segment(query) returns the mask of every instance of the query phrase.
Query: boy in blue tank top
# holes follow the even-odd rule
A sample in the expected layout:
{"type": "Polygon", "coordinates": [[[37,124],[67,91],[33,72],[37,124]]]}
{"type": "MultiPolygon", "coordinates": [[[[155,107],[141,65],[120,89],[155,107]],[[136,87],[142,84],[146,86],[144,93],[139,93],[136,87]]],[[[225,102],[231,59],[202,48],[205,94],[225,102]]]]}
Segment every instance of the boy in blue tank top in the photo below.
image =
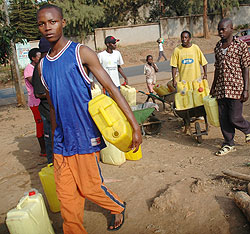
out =
{"type": "Polygon", "coordinates": [[[99,82],[108,92],[125,114],[133,129],[133,139],[131,147],[137,151],[142,141],[140,129],[138,124],[129,106],[106,72],[100,64],[95,52],[83,45],[75,43],[64,37],[63,30],[66,24],[63,18],[62,9],[54,5],[45,5],[38,10],[37,15],[38,26],[41,33],[51,44],[51,49],[45,58],[41,60],[39,67],[39,71],[43,84],[46,89],[46,94],[50,107],[53,141],[55,178],[57,194],[61,204],[61,214],[64,221],[63,225],[64,233],[71,233],[78,234],[87,233],[83,226],[83,214],[85,197],[102,207],[111,211],[112,217],[108,230],[119,230],[124,222],[125,204],[117,195],[113,193],[104,185],[103,180],[98,162],[99,158],[99,152],[105,145],[99,131],[93,121],[88,111],[88,103],[91,98],[90,80],[87,74],[88,69],[92,72],[99,82]]]}

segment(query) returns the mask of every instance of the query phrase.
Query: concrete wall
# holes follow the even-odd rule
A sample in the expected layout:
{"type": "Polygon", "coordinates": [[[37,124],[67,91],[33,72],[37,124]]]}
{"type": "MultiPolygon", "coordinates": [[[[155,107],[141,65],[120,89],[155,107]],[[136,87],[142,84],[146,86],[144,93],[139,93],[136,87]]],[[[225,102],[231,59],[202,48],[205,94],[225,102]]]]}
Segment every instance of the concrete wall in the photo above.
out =
{"type": "Polygon", "coordinates": [[[84,39],[81,41],[81,43],[89,47],[93,50],[95,50],[96,46],[95,48],[95,38],[94,34],[90,34],[92,35],[89,35],[84,39]]]}
{"type": "MultiPolygon", "coordinates": [[[[130,45],[134,45],[143,43],[156,41],[160,36],[164,38],[177,38],[183,30],[189,30],[193,36],[203,36],[203,15],[192,15],[194,16],[170,17],[160,18],[160,24],[155,23],[138,25],[123,26],[117,27],[103,28],[99,28],[95,30],[95,39],[96,45],[95,49],[99,50],[105,48],[104,42],[105,36],[111,35],[115,37],[120,39],[119,45],[123,46],[130,45]]],[[[230,12],[229,16],[233,21],[235,29],[238,25],[250,24],[250,5],[242,5],[239,9],[235,8],[230,12]]],[[[217,33],[217,27],[221,17],[220,15],[210,14],[208,17],[208,25],[210,33],[214,34],[217,33]]],[[[88,42],[92,45],[89,47],[93,48],[93,41],[88,42]]]]}
{"type": "MultiPolygon", "coordinates": [[[[194,16],[171,17],[165,17],[160,19],[160,23],[161,35],[164,38],[168,38],[179,37],[181,32],[184,30],[187,30],[191,32],[193,36],[202,36],[203,34],[203,15],[192,15],[194,16]]],[[[237,26],[246,24],[250,24],[250,6],[248,5],[243,5],[245,6],[240,6],[240,8],[239,9],[235,8],[231,11],[228,17],[232,19],[234,27],[236,28],[237,26]]],[[[217,28],[218,24],[221,19],[221,15],[209,14],[208,17],[208,26],[210,33],[214,34],[217,33],[217,28]]]]}
{"type": "Polygon", "coordinates": [[[232,19],[234,27],[236,27],[240,25],[249,24],[250,24],[250,5],[241,5],[239,9],[235,8],[230,12],[229,17],[230,18],[232,19]]]}
{"type": "Polygon", "coordinates": [[[152,24],[133,25],[129,26],[123,26],[107,28],[99,28],[95,30],[96,49],[101,49],[105,48],[104,40],[106,36],[112,35],[113,36],[120,39],[119,45],[123,46],[139,44],[148,42],[155,41],[159,38],[160,34],[159,28],[159,24],[155,23],[150,23],[152,24]]]}

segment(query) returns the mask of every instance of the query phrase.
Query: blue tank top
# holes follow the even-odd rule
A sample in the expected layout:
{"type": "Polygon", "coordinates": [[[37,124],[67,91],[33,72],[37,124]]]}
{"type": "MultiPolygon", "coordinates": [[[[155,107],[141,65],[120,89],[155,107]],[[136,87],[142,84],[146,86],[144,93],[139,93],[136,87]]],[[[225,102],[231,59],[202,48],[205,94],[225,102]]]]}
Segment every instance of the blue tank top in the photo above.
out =
{"type": "Polygon", "coordinates": [[[55,110],[56,122],[57,126],[54,135],[54,153],[63,155],[64,156],[69,156],[77,154],[87,154],[99,151],[106,146],[98,129],[92,119],[88,111],[88,103],[92,97],[91,96],[90,81],[85,71],[81,62],[79,51],[81,45],[70,41],[64,47],[56,56],[52,57],[48,55],[41,60],[41,79],[45,88],[49,91],[51,100],[55,110]]]}

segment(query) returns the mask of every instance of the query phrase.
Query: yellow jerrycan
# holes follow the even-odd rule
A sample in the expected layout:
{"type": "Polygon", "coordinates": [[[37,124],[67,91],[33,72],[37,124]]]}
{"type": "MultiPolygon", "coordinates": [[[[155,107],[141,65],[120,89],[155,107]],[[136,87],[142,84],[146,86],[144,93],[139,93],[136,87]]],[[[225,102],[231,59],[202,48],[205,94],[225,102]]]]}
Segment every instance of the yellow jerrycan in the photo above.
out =
{"type": "Polygon", "coordinates": [[[120,88],[122,95],[123,95],[130,106],[135,106],[136,104],[136,89],[128,85],[121,85],[120,88]]]}
{"type": "Polygon", "coordinates": [[[106,140],[107,141],[114,145],[123,152],[127,152],[131,150],[129,147],[132,141],[132,127],[123,113],[113,99],[103,94],[102,94],[89,101],[89,112],[101,133],[106,140]]]}
{"type": "Polygon", "coordinates": [[[153,87],[153,88],[156,93],[160,96],[162,96],[166,95],[170,93],[167,87],[166,87],[162,85],[158,84],[153,87]]]}
{"type": "Polygon", "coordinates": [[[137,152],[133,153],[134,150],[128,151],[130,152],[125,153],[125,156],[127,160],[138,160],[142,158],[142,155],[141,146],[140,144],[139,150],[137,152]]]}
{"type": "Polygon", "coordinates": [[[7,214],[6,223],[10,234],[54,234],[54,231],[50,222],[46,208],[42,195],[35,189],[32,189],[28,194],[21,198],[15,209],[10,210],[7,214]]]}
{"type": "Polygon", "coordinates": [[[189,109],[194,107],[192,91],[190,90],[186,91],[185,87],[182,91],[175,94],[175,105],[177,110],[182,110],[189,109]]]}
{"type": "Polygon", "coordinates": [[[219,121],[219,117],[218,104],[216,98],[213,98],[210,94],[209,96],[205,96],[203,100],[204,100],[204,106],[207,116],[208,122],[212,125],[216,127],[219,127],[220,125],[219,121]]]}
{"type": "Polygon", "coordinates": [[[205,79],[203,79],[199,78],[192,82],[193,84],[193,91],[194,107],[203,105],[203,99],[204,97],[209,95],[210,89],[209,91],[208,81],[205,79]]]}
{"type": "Polygon", "coordinates": [[[43,187],[44,192],[48,201],[49,206],[51,211],[55,213],[60,211],[60,202],[57,197],[56,190],[56,186],[54,176],[54,168],[52,163],[46,167],[42,168],[40,172],[38,174],[43,187]]]}
{"type": "Polygon", "coordinates": [[[91,89],[92,98],[93,98],[101,94],[102,93],[100,88],[99,85],[95,84],[95,85],[94,89],[91,89]]]}
{"type": "Polygon", "coordinates": [[[105,141],[107,147],[103,149],[100,151],[101,161],[106,164],[115,165],[119,166],[126,162],[125,153],[121,151],[109,142],[105,141]]]}
{"type": "Polygon", "coordinates": [[[188,91],[192,91],[193,90],[193,86],[192,81],[187,82],[184,80],[177,82],[177,92],[179,92],[179,93],[183,91],[184,90],[188,91]]]}

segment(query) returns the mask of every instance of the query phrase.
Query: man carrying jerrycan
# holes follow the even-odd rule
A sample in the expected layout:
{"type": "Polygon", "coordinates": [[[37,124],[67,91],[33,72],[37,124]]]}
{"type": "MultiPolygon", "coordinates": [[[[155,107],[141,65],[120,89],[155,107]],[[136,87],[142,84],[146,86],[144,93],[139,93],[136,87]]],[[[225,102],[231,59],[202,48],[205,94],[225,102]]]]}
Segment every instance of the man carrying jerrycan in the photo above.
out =
{"type": "Polygon", "coordinates": [[[233,36],[233,25],[231,20],[227,18],[220,20],[218,27],[218,32],[221,39],[217,44],[215,48],[215,65],[214,80],[211,89],[211,95],[215,96],[218,102],[219,112],[219,119],[221,131],[224,137],[224,141],[220,149],[214,154],[218,156],[223,156],[236,150],[234,141],[235,129],[239,130],[245,134],[245,139],[246,143],[250,143],[250,123],[242,117],[243,103],[247,101],[249,97],[249,76],[250,56],[247,45],[246,43],[234,37],[233,36]]]}
{"type": "Polygon", "coordinates": [[[93,121],[88,110],[88,104],[91,99],[90,80],[87,74],[87,69],[90,70],[104,88],[108,91],[110,95],[116,102],[127,118],[133,130],[133,136],[131,147],[137,151],[142,141],[140,128],[129,106],[119,91],[101,65],[94,51],[83,45],[71,41],[64,37],[63,30],[66,24],[63,16],[62,9],[54,5],[44,5],[37,11],[37,21],[40,33],[51,43],[51,50],[41,62],[39,66],[39,70],[43,84],[46,89],[46,94],[50,107],[53,140],[54,160],[54,168],[56,187],[58,198],[61,203],[61,214],[64,220],[63,229],[65,234],[80,234],[87,233],[83,225],[84,202],[86,198],[94,202],[104,208],[111,211],[112,218],[107,230],[114,231],[120,229],[124,223],[126,203],[104,185],[99,164],[99,151],[106,146],[100,133],[93,121]]]}

